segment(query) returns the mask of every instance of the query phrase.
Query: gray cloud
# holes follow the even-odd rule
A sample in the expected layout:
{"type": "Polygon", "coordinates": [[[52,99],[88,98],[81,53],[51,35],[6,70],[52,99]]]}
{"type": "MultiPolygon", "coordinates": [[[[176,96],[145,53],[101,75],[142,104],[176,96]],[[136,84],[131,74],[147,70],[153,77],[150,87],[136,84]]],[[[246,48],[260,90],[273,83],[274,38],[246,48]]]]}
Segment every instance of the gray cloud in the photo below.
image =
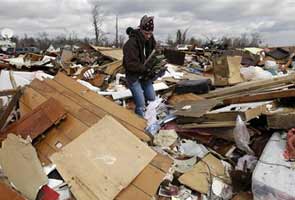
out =
{"type": "MultiPolygon", "coordinates": [[[[295,32],[295,20],[292,16],[295,11],[295,2],[292,0],[279,1],[275,0],[209,0],[151,0],[147,1],[141,0],[100,0],[101,7],[104,14],[103,30],[108,33],[108,37],[113,38],[115,29],[115,15],[119,16],[120,33],[125,35],[125,30],[128,26],[137,27],[140,17],[146,14],[155,15],[155,34],[157,38],[165,41],[169,34],[174,39],[176,30],[189,28],[188,36],[202,37],[204,40],[204,35],[211,37],[230,36],[237,36],[245,32],[260,32],[266,43],[276,45],[291,45],[295,44],[295,39],[293,36],[295,32]]],[[[22,36],[25,34],[36,36],[41,32],[46,32],[53,36],[64,34],[76,33],[80,37],[93,37],[91,22],[91,7],[93,0],[0,0],[0,17],[1,25],[0,29],[7,27],[13,29],[16,35],[22,36]]]]}

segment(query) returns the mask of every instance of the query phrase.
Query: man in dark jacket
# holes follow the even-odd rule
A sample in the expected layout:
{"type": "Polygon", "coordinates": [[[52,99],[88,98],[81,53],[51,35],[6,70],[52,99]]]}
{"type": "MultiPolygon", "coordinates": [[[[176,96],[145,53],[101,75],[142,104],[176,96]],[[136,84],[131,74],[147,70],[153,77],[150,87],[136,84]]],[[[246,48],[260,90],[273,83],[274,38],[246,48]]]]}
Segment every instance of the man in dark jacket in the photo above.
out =
{"type": "Polygon", "coordinates": [[[136,106],[135,113],[141,116],[144,116],[146,101],[155,101],[155,92],[153,87],[152,80],[147,79],[143,78],[146,74],[150,67],[148,63],[144,66],[145,61],[151,53],[155,47],[156,43],[153,35],[154,25],[153,21],[153,17],[149,17],[145,15],[141,18],[139,29],[128,28],[127,33],[129,36],[129,40],[125,44],[123,48],[123,65],[125,69],[128,86],[132,93],[136,106]]]}

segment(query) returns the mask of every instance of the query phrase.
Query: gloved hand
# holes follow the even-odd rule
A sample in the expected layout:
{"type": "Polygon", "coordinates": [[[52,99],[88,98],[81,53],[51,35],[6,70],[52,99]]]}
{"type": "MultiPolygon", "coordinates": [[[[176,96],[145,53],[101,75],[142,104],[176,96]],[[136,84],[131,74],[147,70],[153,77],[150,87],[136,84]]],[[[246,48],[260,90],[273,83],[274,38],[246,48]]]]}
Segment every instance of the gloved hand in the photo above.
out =
{"type": "Polygon", "coordinates": [[[89,69],[83,73],[83,77],[85,80],[89,80],[94,78],[94,74],[95,72],[93,68],[89,69]]]}

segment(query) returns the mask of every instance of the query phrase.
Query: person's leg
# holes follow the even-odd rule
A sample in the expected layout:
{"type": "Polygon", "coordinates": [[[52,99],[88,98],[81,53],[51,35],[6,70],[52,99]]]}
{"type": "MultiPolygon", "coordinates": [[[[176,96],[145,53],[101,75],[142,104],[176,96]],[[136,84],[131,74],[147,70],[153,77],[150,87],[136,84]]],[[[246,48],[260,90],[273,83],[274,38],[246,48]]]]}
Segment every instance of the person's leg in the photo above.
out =
{"type": "Polygon", "coordinates": [[[135,109],[135,113],[143,117],[144,116],[145,106],[145,99],[143,89],[140,82],[138,81],[136,81],[128,84],[134,99],[136,107],[135,109]]]}
{"type": "Polygon", "coordinates": [[[147,101],[154,101],[156,97],[156,94],[154,90],[153,83],[151,80],[146,80],[148,81],[142,81],[141,84],[142,88],[144,92],[144,96],[147,101]]]}

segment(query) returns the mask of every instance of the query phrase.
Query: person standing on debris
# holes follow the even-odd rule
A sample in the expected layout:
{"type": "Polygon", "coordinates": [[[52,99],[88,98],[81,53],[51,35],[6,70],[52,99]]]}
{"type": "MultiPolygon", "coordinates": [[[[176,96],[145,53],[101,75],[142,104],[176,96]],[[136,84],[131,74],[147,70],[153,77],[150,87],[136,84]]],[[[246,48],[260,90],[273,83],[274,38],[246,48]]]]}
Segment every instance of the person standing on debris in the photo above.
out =
{"type": "Polygon", "coordinates": [[[149,79],[143,78],[150,68],[149,63],[144,64],[146,60],[155,48],[156,44],[155,40],[153,36],[154,25],[153,21],[154,17],[145,15],[141,18],[139,28],[137,29],[133,29],[129,27],[126,31],[129,36],[128,41],[124,44],[123,51],[123,65],[125,69],[126,73],[126,77],[128,86],[132,93],[136,106],[135,113],[143,117],[144,116],[146,101],[154,101],[156,95],[153,86],[153,81],[149,79]]]}

